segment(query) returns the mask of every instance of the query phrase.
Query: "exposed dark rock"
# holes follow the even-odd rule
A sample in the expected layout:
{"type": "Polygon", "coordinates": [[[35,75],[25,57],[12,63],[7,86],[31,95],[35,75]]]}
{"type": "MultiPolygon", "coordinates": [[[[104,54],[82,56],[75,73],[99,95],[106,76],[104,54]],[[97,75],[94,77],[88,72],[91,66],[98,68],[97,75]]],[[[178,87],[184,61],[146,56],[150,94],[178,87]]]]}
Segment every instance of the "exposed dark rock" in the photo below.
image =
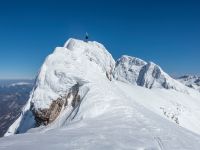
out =
{"type": "Polygon", "coordinates": [[[70,105],[74,108],[81,102],[80,95],[78,94],[80,85],[77,83],[70,89],[67,95],[61,97],[56,100],[53,100],[49,108],[47,109],[42,109],[36,110],[34,109],[34,105],[33,103],[33,108],[32,110],[35,117],[36,122],[36,126],[45,125],[47,125],[55,120],[59,115],[63,107],[70,105]],[[72,98],[71,104],[69,104],[68,100],[70,99],[72,98]]]}
{"type": "Polygon", "coordinates": [[[111,82],[111,77],[110,73],[106,72],[106,76],[111,82]]]}
{"type": "Polygon", "coordinates": [[[113,74],[113,70],[111,66],[111,70],[106,72],[106,76],[111,82],[112,80],[113,74]]]}
{"type": "Polygon", "coordinates": [[[68,94],[67,99],[71,97],[73,98],[72,103],[71,102],[72,107],[76,107],[80,102],[80,95],[78,95],[80,85],[78,84],[77,84],[73,86],[70,90],[68,94]]]}
{"type": "Polygon", "coordinates": [[[145,82],[145,77],[144,77],[147,70],[148,70],[148,66],[146,65],[144,65],[140,71],[139,74],[137,81],[136,80],[137,85],[142,86],[144,86],[145,82]]]}
{"type": "Polygon", "coordinates": [[[58,98],[58,99],[53,101],[52,104],[51,104],[49,109],[40,109],[36,111],[34,111],[34,114],[36,122],[36,126],[40,126],[41,124],[46,125],[52,122],[56,119],[60,112],[64,103],[64,101],[62,99],[58,98]]]}

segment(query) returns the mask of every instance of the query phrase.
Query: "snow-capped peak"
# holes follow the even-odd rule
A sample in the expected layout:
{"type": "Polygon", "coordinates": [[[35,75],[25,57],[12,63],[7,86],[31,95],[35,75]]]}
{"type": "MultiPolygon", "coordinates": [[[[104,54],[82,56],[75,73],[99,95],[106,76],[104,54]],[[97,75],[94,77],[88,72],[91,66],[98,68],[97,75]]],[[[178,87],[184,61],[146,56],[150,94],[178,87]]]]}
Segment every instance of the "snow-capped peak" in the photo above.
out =
{"type": "Polygon", "coordinates": [[[197,90],[200,92],[200,77],[199,77],[195,75],[185,75],[180,77],[177,79],[177,80],[189,87],[197,90]]]}
{"type": "Polygon", "coordinates": [[[64,47],[58,47],[52,54],[48,56],[43,65],[39,74],[37,81],[36,89],[34,90],[34,94],[32,100],[34,103],[36,108],[47,108],[51,103],[51,101],[57,99],[59,96],[64,94],[70,88],[77,83],[82,84],[82,82],[90,82],[97,79],[99,75],[106,76],[110,79],[111,77],[111,73],[114,67],[115,62],[110,53],[106,50],[104,46],[96,42],[92,42],[90,41],[86,42],[79,40],[70,38],[64,45],[64,47]]]}
{"type": "Polygon", "coordinates": [[[139,66],[145,65],[147,63],[141,59],[134,57],[126,55],[121,55],[123,56],[116,61],[116,66],[120,64],[119,63],[126,65],[129,65],[127,64],[132,65],[134,65],[132,64],[139,66]]]}
{"type": "Polygon", "coordinates": [[[178,77],[178,79],[181,79],[185,81],[192,80],[196,80],[200,79],[200,77],[199,77],[196,75],[186,75],[178,77]]]}
{"type": "Polygon", "coordinates": [[[14,127],[10,127],[9,133],[13,133],[17,131],[22,132],[33,126],[35,120],[30,120],[26,122],[32,122],[32,124],[22,128],[24,129],[22,131],[18,130],[23,126],[24,126],[22,120],[26,120],[26,118],[34,119],[34,117],[29,117],[34,115],[36,119],[43,123],[49,122],[55,119],[59,114],[64,105],[75,105],[76,101],[80,100],[81,96],[79,87],[83,87],[84,84],[89,83],[99,82],[99,79],[112,80],[112,74],[115,64],[115,62],[110,53],[106,50],[104,46],[96,42],[86,42],[79,40],[70,38],[64,45],[64,47],[57,47],[52,54],[47,57],[41,68],[36,80],[36,84],[32,92],[29,100],[23,111],[23,113],[19,119],[14,123],[14,127]],[[72,97],[77,100],[74,100],[73,104],[68,104],[73,102],[69,98],[72,97]],[[29,114],[27,118],[25,114],[29,114]]]}
{"type": "Polygon", "coordinates": [[[186,92],[186,87],[172,78],[166,73],[163,71],[161,67],[152,62],[147,62],[138,58],[133,57],[124,55],[119,59],[117,60],[114,73],[113,74],[115,79],[122,81],[129,82],[135,85],[143,86],[147,88],[159,88],[174,89],[178,91],[186,92]]]}
{"type": "Polygon", "coordinates": [[[87,41],[87,42],[80,40],[72,38],[69,39],[65,42],[64,47],[70,50],[83,50],[87,47],[91,48],[89,49],[94,49],[94,47],[97,48],[98,46],[98,48],[106,50],[106,49],[102,44],[95,41],[87,41]]]}

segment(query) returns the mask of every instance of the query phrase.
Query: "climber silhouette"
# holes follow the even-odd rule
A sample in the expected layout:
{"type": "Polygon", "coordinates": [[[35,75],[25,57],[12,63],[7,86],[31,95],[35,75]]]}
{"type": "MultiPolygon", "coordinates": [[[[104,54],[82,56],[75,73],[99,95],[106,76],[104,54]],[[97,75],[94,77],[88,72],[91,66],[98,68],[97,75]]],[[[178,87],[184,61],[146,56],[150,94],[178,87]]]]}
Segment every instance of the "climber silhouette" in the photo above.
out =
{"type": "Polygon", "coordinates": [[[85,38],[85,42],[88,42],[89,36],[87,32],[86,31],[85,38]]]}

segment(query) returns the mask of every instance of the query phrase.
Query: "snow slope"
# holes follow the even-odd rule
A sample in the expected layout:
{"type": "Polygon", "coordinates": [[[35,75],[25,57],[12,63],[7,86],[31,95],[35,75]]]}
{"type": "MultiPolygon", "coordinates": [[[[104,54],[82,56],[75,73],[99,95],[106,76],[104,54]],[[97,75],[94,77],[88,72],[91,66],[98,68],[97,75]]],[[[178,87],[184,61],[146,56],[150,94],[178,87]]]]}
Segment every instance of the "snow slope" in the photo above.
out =
{"type": "Polygon", "coordinates": [[[132,99],[138,103],[142,105],[149,110],[175,123],[180,126],[181,126],[198,134],[200,134],[200,103],[200,95],[199,93],[194,91],[189,91],[194,93],[193,94],[193,95],[176,91],[177,90],[169,90],[156,88],[152,89],[149,89],[137,86],[133,86],[130,84],[121,83],[117,83],[121,90],[132,99]]]}
{"type": "Polygon", "coordinates": [[[94,149],[98,150],[107,149],[138,149],[136,150],[145,149],[167,150],[188,149],[198,150],[200,145],[200,137],[197,135],[163,118],[145,107],[139,103],[138,103],[141,98],[145,97],[145,100],[150,100],[147,96],[155,95],[151,91],[145,96],[143,90],[149,90],[142,87],[128,85],[117,81],[108,82],[107,78],[95,83],[88,83],[87,85],[90,89],[84,98],[77,114],[71,121],[65,122],[61,125],[58,120],[52,131],[51,125],[46,127],[33,130],[28,133],[19,135],[6,137],[0,140],[0,149],[13,150],[11,149],[20,150],[27,149],[34,150],[36,149],[41,150],[46,149],[50,150],[57,149],[61,150],[68,149],[94,149]],[[137,92],[138,94],[134,96],[137,92]]]}
{"type": "Polygon", "coordinates": [[[104,46],[96,42],[85,42],[74,39],[69,39],[63,47],[56,48],[53,53],[49,55],[42,66],[29,100],[24,108],[20,117],[15,121],[6,134],[7,137],[0,139],[0,149],[4,149],[9,150],[13,149],[18,150],[28,149],[32,150],[37,149],[41,150],[46,149],[95,149],[99,150],[106,149],[154,149],[163,150],[189,149],[198,150],[200,146],[200,93],[183,85],[170,77],[158,66],[152,63],[148,63],[140,59],[127,56],[123,56],[120,61],[117,61],[115,69],[115,62],[104,46]],[[75,108],[72,104],[73,97],[68,97],[68,105],[62,108],[58,117],[51,123],[45,126],[33,128],[35,124],[34,114],[32,112],[32,107],[36,110],[45,109],[49,108],[53,100],[64,97],[71,89],[76,84],[80,85],[78,93],[81,101],[75,108]],[[17,133],[25,133],[20,135],[8,136],[17,133]],[[115,79],[111,79],[113,74],[115,79]]]}
{"type": "Polygon", "coordinates": [[[196,76],[187,75],[183,76],[182,76],[177,79],[179,81],[185,85],[189,87],[197,90],[200,91],[200,77],[196,76]]]}

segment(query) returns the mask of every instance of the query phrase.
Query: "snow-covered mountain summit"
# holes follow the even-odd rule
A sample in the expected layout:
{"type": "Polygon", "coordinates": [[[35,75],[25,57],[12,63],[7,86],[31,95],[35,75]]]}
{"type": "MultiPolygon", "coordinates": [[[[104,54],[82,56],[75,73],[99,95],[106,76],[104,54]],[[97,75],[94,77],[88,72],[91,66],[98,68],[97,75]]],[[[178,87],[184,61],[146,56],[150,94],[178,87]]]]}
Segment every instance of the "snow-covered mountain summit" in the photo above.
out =
{"type": "Polygon", "coordinates": [[[69,111],[72,111],[79,102],[81,98],[81,94],[83,95],[88,90],[83,88],[83,91],[80,91],[80,87],[83,87],[84,84],[89,83],[95,82],[102,78],[109,80],[113,79],[112,78],[112,74],[115,64],[115,62],[111,55],[105,48],[102,44],[95,42],[85,42],[80,40],[74,39],[69,39],[64,45],[64,47],[57,47],[52,54],[47,57],[41,68],[37,78],[35,86],[32,92],[29,100],[27,104],[24,108],[23,112],[16,122],[10,127],[6,135],[9,135],[15,133],[22,133],[35,126],[35,123],[38,127],[43,124],[47,125],[49,123],[54,121],[60,113],[64,106],[71,106],[74,108],[69,108],[69,111]],[[84,92],[80,94],[77,92],[84,92]]]}
{"type": "Polygon", "coordinates": [[[61,47],[57,47],[52,54],[49,55],[44,62],[37,77],[36,82],[29,99],[18,119],[11,125],[5,136],[8,136],[0,140],[0,149],[42,149],[100,149],[171,149],[194,149],[198,150],[200,146],[200,110],[200,93],[187,87],[179,82],[173,79],[157,65],[151,62],[146,62],[138,58],[127,56],[123,56],[115,62],[111,55],[102,44],[95,42],[86,42],[75,39],[70,39],[61,47]],[[19,136],[9,136],[14,134],[29,132],[19,136]]]}
{"type": "Polygon", "coordinates": [[[172,78],[166,73],[161,69],[161,67],[152,62],[145,62],[145,61],[138,58],[133,57],[124,55],[119,59],[116,62],[116,64],[114,74],[114,78],[121,81],[127,81],[133,84],[133,85],[137,85],[142,86],[148,88],[157,88],[174,89],[178,91],[187,92],[187,91],[184,85],[181,84],[177,81],[172,78]]]}
{"type": "Polygon", "coordinates": [[[41,70],[38,76],[36,86],[32,100],[36,109],[49,107],[51,101],[56,99],[60,96],[67,92],[73,85],[77,84],[81,85],[86,82],[90,82],[98,80],[99,76],[104,76],[111,79],[111,73],[114,68],[115,62],[110,53],[106,50],[104,46],[99,43],[95,42],[86,42],[79,40],[74,39],[70,39],[65,43],[64,47],[57,47],[53,53],[53,54],[49,55],[42,66],[41,70]]]}
{"type": "Polygon", "coordinates": [[[185,85],[191,88],[198,90],[200,93],[200,77],[193,75],[184,75],[186,76],[182,76],[177,79],[179,81],[185,85]]]}

